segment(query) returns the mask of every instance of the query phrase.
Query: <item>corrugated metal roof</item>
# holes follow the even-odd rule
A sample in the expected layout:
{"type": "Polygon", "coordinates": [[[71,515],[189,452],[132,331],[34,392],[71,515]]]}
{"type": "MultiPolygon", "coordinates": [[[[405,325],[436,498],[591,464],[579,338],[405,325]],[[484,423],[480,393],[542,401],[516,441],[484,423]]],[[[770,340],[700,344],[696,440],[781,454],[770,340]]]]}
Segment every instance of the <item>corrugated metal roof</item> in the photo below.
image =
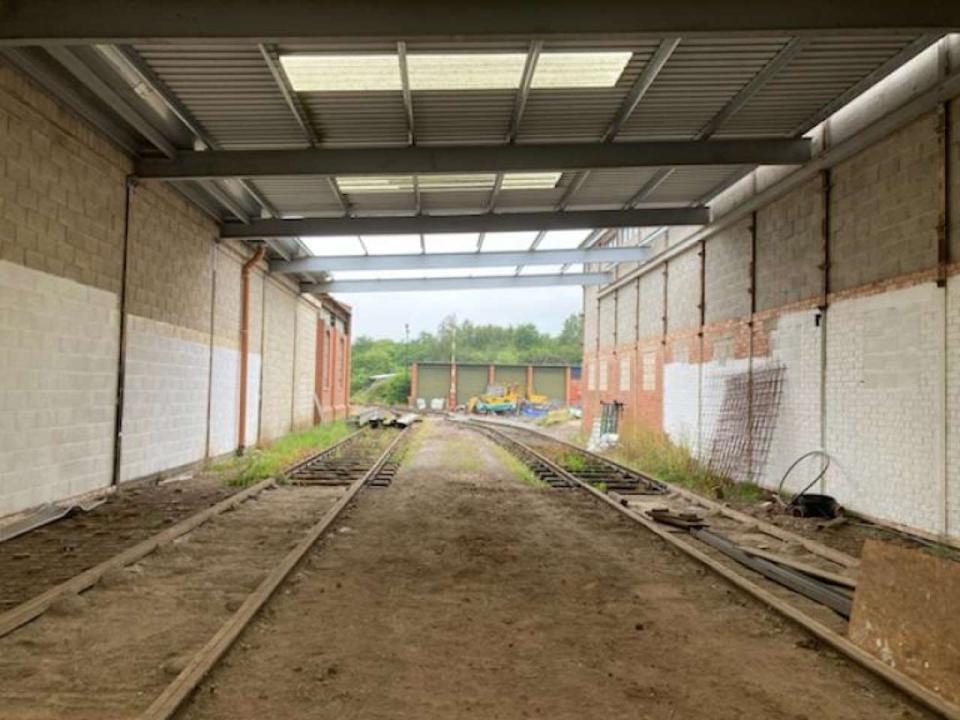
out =
{"type": "Polygon", "coordinates": [[[277,85],[257,47],[174,45],[138,45],[134,48],[193,115],[225,149],[293,147],[304,146],[304,134],[293,117],[277,85]]]}
{"type": "MultiPolygon", "coordinates": [[[[223,149],[303,147],[310,143],[258,46],[172,44],[139,44],[133,49],[223,149]]],[[[790,36],[738,36],[683,38],[614,140],[688,139],[696,137],[791,41],[790,36]]],[[[889,66],[918,38],[915,34],[881,33],[858,36],[828,35],[810,40],[715,132],[717,137],[787,136],[881,67],[889,66]]],[[[515,142],[599,142],[662,40],[623,36],[615,38],[571,38],[543,43],[542,53],[609,50],[633,52],[614,87],[530,89],[515,142]]],[[[324,147],[384,147],[405,145],[410,141],[407,112],[401,91],[373,92],[303,92],[293,98],[324,147]]],[[[426,145],[507,143],[517,103],[517,90],[431,91],[412,91],[414,142],[426,145]]],[[[258,179],[263,196],[283,215],[334,215],[344,210],[325,178],[258,179]]],[[[656,168],[594,169],[565,205],[566,210],[623,207],[656,172],[656,168]]],[[[736,167],[680,168],[642,200],[642,204],[693,204],[745,169],[736,167]]],[[[463,42],[410,40],[406,45],[407,55],[419,53],[528,52],[536,38],[490,38],[463,42]]],[[[556,210],[577,173],[565,173],[557,188],[541,190],[500,189],[494,210],[556,210]]],[[[488,209],[492,193],[487,191],[421,192],[420,209],[426,213],[481,212],[488,209]]],[[[347,195],[350,212],[358,214],[415,213],[418,206],[413,192],[347,195]]],[[[279,45],[277,53],[397,53],[397,41],[341,41],[279,45]]]]}

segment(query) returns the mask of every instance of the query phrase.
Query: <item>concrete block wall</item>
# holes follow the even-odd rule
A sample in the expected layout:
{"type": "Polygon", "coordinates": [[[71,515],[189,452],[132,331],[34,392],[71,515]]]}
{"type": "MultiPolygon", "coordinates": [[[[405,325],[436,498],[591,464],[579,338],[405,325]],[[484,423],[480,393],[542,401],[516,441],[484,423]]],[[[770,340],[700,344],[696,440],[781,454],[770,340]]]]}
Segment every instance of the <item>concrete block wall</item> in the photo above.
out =
{"type": "MultiPolygon", "coordinates": [[[[240,266],[249,254],[242,246],[216,243],[216,224],[177,192],[156,183],[135,186],[127,200],[126,179],[133,165],[121,150],[0,60],[0,367],[0,516],[107,488],[114,482],[148,477],[234,450],[238,446],[240,266]],[[120,377],[121,289],[126,288],[126,326],[121,473],[114,478],[117,388],[120,377]]],[[[341,318],[342,337],[349,338],[349,308],[298,296],[294,286],[265,276],[263,266],[251,272],[250,331],[246,444],[256,444],[313,421],[316,319],[335,311],[341,318]],[[265,395],[269,421],[260,423],[260,394],[265,395]],[[264,351],[271,363],[260,362],[264,351]]],[[[349,406],[342,376],[338,404],[341,417],[349,406]]],[[[340,373],[349,374],[349,351],[338,359],[340,373]]]]}
{"type": "MultiPolygon", "coordinates": [[[[636,340],[620,341],[601,331],[585,340],[584,363],[633,352],[635,367],[629,393],[620,393],[624,424],[662,431],[712,465],[722,461],[729,475],[775,488],[792,462],[808,451],[822,449],[831,456],[831,467],[818,489],[833,495],[852,511],[923,534],[960,543],[960,178],[960,106],[953,100],[950,113],[930,112],[848,159],[798,185],[679,254],[623,279],[617,287],[591,290],[599,314],[587,327],[607,328],[609,309],[639,298],[636,340]],[[661,379],[660,391],[643,390],[643,354],[661,379]],[[949,202],[948,257],[940,258],[938,229],[949,202]],[[949,193],[940,180],[948,161],[949,193]],[[778,388],[765,396],[761,388],[778,388]]],[[[788,479],[787,488],[798,490],[819,474],[821,457],[806,459],[788,479]]],[[[583,413],[588,423],[610,396],[586,385],[583,413]]],[[[752,196],[744,191],[729,207],[752,196]]]]}
{"type": "Polygon", "coordinates": [[[272,281],[267,281],[264,286],[263,351],[261,410],[261,439],[270,441],[290,430],[293,413],[293,399],[296,311],[297,300],[293,294],[272,281]]]}
{"type": "Polygon", "coordinates": [[[295,428],[301,428],[313,424],[315,408],[314,395],[314,388],[316,372],[316,346],[317,316],[315,310],[299,302],[296,309],[296,320],[294,382],[292,397],[293,403],[291,425],[295,428]]]}

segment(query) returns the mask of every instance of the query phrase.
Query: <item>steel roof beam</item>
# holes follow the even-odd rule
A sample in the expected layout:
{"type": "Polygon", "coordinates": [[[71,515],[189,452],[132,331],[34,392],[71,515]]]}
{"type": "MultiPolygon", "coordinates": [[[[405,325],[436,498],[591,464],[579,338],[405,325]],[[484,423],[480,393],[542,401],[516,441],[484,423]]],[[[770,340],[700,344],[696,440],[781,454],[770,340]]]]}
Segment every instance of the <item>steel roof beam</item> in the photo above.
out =
{"type": "Polygon", "coordinates": [[[590,229],[598,227],[621,227],[671,225],[701,225],[709,221],[709,209],[704,207],[687,208],[648,208],[632,210],[609,210],[589,211],[480,214],[474,215],[442,215],[311,218],[299,219],[259,219],[245,225],[231,222],[221,225],[221,239],[249,239],[253,238],[396,234],[531,231],[566,229],[590,229]]]}
{"type": "Polygon", "coordinates": [[[145,118],[112,88],[92,69],[83,62],[70,48],[58,46],[48,47],[49,53],[87,88],[160,151],[170,159],[176,155],[177,149],[164,134],[145,118]]]}
{"type": "Polygon", "coordinates": [[[299,97],[291,86],[279,60],[279,51],[275,45],[269,44],[259,44],[258,48],[284,100],[310,144],[316,146],[319,142],[319,136],[309,119],[308,115],[299,97]]]}
{"type": "Polygon", "coordinates": [[[400,40],[397,44],[397,53],[399,64],[402,89],[402,94],[406,116],[408,135],[408,145],[414,145],[416,141],[415,119],[412,94],[410,86],[407,59],[407,55],[406,42],[400,40]]]}
{"type": "Polygon", "coordinates": [[[353,256],[321,256],[300,258],[287,261],[275,261],[270,264],[271,272],[284,274],[350,271],[414,270],[493,267],[507,267],[519,264],[528,265],[549,265],[586,263],[637,262],[646,259],[651,252],[648,247],[630,247],[626,248],[604,248],[525,251],[504,251],[469,253],[408,254],[353,256]]]}
{"type": "Polygon", "coordinates": [[[804,48],[809,42],[808,38],[795,37],[790,39],[778,53],[716,114],[698,134],[698,138],[708,138],[718,131],[721,127],[725,123],[751,100],[768,82],[794,59],[804,48]]]}
{"type": "MultiPolygon", "coordinates": [[[[96,47],[101,55],[116,68],[132,73],[142,88],[133,88],[139,95],[144,87],[164,104],[194,137],[209,149],[221,149],[219,144],[150,67],[133,47],[104,45],[96,47]]],[[[240,184],[249,196],[271,217],[279,216],[277,211],[256,186],[251,181],[241,180],[240,184]]],[[[238,219],[245,220],[247,214],[234,202],[233,205],[225,205],[238,219]],[[238,215],[238,208],[244,213],[238,215]]]]}
{"type": "Polygon", "coordinates": [[[482,36],[624,35],[630,32],[647,36],[673,34],[782,32],[789,34],[832,34],[853,30],[960,29],[960,4],[933,0],[919,0],[909,3],[886,0],[811,0],[779,4],[768,0],[741,0],[734,4],[719,4],[713,0],[608,0],[600,13],[594,5],[577,0],[556,0],[550,3],[526,3],[513,0],[486,0],[483,4],[442,0],[356,0],[348,3],[310,0],[239,0],[230,3],[189,0],[166,0],[160,6],[153,0],[36,0],[24,1],[4,0],[0,5],[0,42],[23,44],[190,40],[275,42],[326,38],[468,38],[482,36]]]}
{"type": "Polygon", "coordinates": [[[310,293],[384,292],[458,290],[502,288],[527,288],[538,287],[600,285],[611,282],[613,278],[611,273],[600,272],[596,273],[576,273],[541,275],[466,277],[373,279],[369,280],[334,280],[323,282],[301,284],[301,292],[310,293]]]}
{"type": "Polygon", "coordinates": [[[527,171],[658,166],[768,164],[801,164],[812,159],[811,141],[805,138],[787,139],[751,138],[747,139],[602,143],[568,143],[489,146],[403,147],[379,148],[247,150],[199,152],[182,152],[173,159],[143,158],[137,160],[135,174],[144,179],[207,179],[237,177],[284,177],[308,175],[365,175],[527,171]]]}
{"type": "Polygon", "coordinates": [[[668,37],[663,40],[640,73],[604,134],[603,141],[612,141],[626,123],[681,42],[681,37],[668,37]]]}

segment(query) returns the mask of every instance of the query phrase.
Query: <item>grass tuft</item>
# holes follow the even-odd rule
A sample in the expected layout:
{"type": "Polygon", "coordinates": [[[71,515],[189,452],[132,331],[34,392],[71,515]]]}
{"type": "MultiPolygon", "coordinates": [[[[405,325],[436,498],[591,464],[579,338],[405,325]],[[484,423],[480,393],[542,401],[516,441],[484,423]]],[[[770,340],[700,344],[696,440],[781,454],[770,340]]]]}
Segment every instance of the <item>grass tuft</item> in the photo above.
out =
{"type": "Polygon", "coordinates": [[[354,431],[343,420],[311,427],[305,430],[288,434],[267,445],[258,447],[243,457],[230,462],[243,468],[228,481],[230,485],[247,486],[266,478],[280,475],[285,468],[310,454],[330,446],[354,431]]]}
{"type": "Polygon", "coordinates": [[[564,469],[573,474],[576,474],[587,469],[588,463],[585,457],[579,453],[571,451],[565,451],[559,458],[559,463],[564,469]]]}
{"type": "Polygon", "coordinates": [[[714,499],[724,499],[745,502],[755,502],[763,497],[764,491],[755,484],[747,482],[736,482],[715,472],[692,455],[688,447],[672,442],[663,432],[640,428],[621,434],[619,445],[612,455],[619,461],[663,481],[687,488],[714,499]]]}
{"type": "Polygon", "coordinates": [[[494,452],[507,469],[521,482],[529,486],[540,489],[549,487],[548,483],[538,478],[531,469],[510,452],[498,444],[493,444],[492,448],[494,452]]]}

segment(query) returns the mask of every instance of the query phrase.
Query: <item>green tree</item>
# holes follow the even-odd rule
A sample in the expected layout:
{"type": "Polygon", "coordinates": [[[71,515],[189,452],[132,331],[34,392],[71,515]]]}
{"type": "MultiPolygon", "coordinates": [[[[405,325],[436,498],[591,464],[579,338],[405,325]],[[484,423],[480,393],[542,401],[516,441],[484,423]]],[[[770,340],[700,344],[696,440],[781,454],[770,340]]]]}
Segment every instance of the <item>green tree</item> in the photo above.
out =
{"type": "Polygon", "coordinates": [[[409,343],[360,336],[353,341],[351,389],[353,393],[368,389],[375,390],[377,397],[367,399],[390,403],[403,403],[408,395],[410,379],[407,367],[409,362],[449,362],[455,341],[457,362],[478,362],[502,364],[551,363],[578,364],[582,356],[582,316],[574,313],[566,319],[560,333],[555,336],[540,332],[531,322],[515,326],[477,325],[467,320],[459,322],[453,314],[444,319],[435,333],[423,332],[409,343]],[[396,373],[396,377],[370,388],[371,376],[396,373]]]}

